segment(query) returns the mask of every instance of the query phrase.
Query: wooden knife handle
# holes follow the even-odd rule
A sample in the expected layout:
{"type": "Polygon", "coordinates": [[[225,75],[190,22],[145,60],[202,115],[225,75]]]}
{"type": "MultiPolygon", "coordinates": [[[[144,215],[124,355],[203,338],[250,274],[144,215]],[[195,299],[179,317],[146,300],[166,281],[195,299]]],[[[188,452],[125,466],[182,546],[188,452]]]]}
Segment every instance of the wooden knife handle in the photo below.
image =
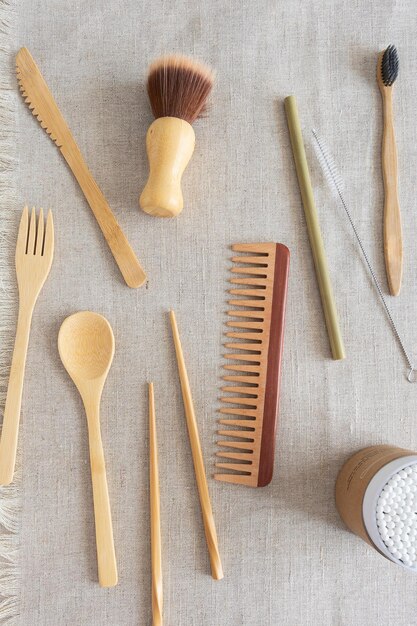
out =
{"type": "Polygon", "coordinates": [[[104,196],[93,177],[84,160],[78,147],[75,143],[68,146],[62,146],[61,151],[79,184],[110,248],[114,258],[128,286],[134,288],[141,286],[146,280],[146,275],[104,196]]]}
{"type": "Polygon", "coordinates": [[[392,94],[391,89],[384,89],[383,94],[383,111],[384,127],[382,145],[382,168],[385,193],[384,208],[384,251],[387,277],[390,293],[395,296],[399,294],[401,286],[403,265],[402,227],[398,195],[397,152],[393,121],[392,94]]]}

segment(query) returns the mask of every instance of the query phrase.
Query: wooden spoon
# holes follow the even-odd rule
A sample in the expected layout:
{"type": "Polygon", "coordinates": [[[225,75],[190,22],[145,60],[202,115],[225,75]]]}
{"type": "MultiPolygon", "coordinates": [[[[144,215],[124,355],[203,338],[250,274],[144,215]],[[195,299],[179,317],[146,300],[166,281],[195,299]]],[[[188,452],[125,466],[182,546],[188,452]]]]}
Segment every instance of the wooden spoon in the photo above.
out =
{"type": "Polygon", "coordinates": [[[94,505],[99,582],[102,587],[111,587],[117,584],[117,569],[113,537],[111,514],[100,429],[99,414],[100,401],[104,384],[114,356],[114,338],[111,326],[105,318],[95,313],[86,311],[76,313],[68,317],[61,326],[58,338],[58,348],[61,359],[69,375],[75,384],[82,398],[87,416],[94,505]]]}

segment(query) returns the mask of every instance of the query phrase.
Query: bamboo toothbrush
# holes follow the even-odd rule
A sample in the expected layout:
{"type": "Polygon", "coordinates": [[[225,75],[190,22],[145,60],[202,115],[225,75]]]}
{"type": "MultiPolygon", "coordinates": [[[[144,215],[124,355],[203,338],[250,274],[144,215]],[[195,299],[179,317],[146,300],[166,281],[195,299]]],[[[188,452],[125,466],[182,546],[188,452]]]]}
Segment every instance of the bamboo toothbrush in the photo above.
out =
{"type": "Polygon", "coordinates": [[[398,197],[398,176],[397,153],[393,119],[393,110],[392,99],[393,85],[398,75],[399,61],[396,46],[390,45],[378,56],[377,75],[377,80],[383,100],[383,122],[384,126],[382,144],[382,168],[385,194],[384,205],[384,252],[387,278],[390,293],[395,296],[399,294],[401,286],[403,263],[402,231],[400,209],[398,197]]]}
{"type": "Polygon", "coordinates": [[[149,393],[149,426],[150,448],[150,497],[151,519],[151,550],[152,572],[152,604],[153,626],[162,626],[163,622],[162,613],[163,598],[162,581],[161,550],[160,517],[160,499],[159,476],[156,426],[155,411],[154,388],[153,383],[149,383],[148,387],[149,393]]]}
{"type": "Polygon", "coordinates": [[[147,213],[161,217],[174,217],[183,210],[183,197],[181,189],[181,177],[194,151],[195,135],[192,124],[205,108],[206,102],[213,85],[213,73],[209,67],[182,56],[173,55],[164,57],[154,62],[150,68],[147,83],[147,89],[152,110],[156,119],[151,125],[147,133],[146,144],[150,167],[149,178],[140,197],[140,206],[147,213]]]}

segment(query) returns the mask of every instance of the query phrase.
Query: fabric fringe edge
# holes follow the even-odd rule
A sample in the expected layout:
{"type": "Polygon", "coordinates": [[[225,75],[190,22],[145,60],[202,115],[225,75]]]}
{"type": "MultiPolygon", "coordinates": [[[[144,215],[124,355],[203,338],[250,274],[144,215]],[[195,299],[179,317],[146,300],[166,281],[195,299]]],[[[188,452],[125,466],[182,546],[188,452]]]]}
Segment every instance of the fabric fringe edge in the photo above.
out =
{"type": "MultiPolygon", "coordinates": [[[[17,291],[14,268],[15,236],[19,213],[17,192],[16,125],[16,102],[18,97],[14,72],[14,30],[16,9],[15,0],[0,0],[0,196],[1,215],[0,226],[0,406],[4,408],[16,324],[17,302],[17,291]]],[[[9,486],[0,487],[0,625],[17,626],[20,612],[20,565],[19,561],[20,543],[20,525],[22,505],[21,496],[21,461],[18,453],[17,468],[13,484],[9,486]]]]}

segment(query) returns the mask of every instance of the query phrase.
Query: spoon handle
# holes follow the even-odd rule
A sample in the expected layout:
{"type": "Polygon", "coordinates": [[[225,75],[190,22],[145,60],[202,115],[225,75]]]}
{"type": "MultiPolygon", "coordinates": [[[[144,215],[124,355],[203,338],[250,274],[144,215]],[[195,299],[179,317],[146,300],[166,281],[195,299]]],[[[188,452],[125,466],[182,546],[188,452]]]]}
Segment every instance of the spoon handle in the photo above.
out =
{"type": "Polygon", "coordinates": [[[111,587],[116,585],[118,580],[116,560],[114,545],[112,522],[106,474],[104,457],[97,409],[93,409],[86,407],[88,419],[89,441],[94,507],[99,584],[103,587],[111,587]]]}

